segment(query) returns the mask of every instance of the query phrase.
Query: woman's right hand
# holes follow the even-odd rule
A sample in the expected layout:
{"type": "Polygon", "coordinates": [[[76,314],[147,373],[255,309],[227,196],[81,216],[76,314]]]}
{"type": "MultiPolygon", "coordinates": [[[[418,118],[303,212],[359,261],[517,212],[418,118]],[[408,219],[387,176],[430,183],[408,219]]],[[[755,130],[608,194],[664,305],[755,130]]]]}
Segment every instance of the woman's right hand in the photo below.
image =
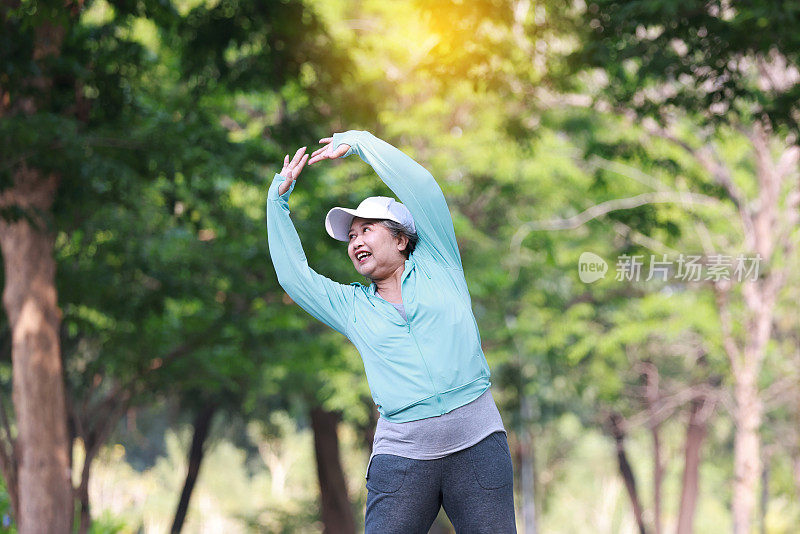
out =
{"type": "Polygon", "coordinates": [[[305,153],[307,147],[300,147],[290,162],[288,153],[285,157],[284,160],[283,168],[279,174],[286,179],[278,188],[278,194],[281,195],[288,191],[292,183],[297,179],[306,163],[308,161],[309,155],[305,153]]]}
{"type": "Polygon", "coordinates": [[[341,143],[335,150],[331,150],[333,137],[329,137],[320,139],[320,143],[325,145],[312,153],[310,161],[307,163],[310,165],[324,159],[336,159],[344,155],[351,147],[345,143],[341,143]]]}

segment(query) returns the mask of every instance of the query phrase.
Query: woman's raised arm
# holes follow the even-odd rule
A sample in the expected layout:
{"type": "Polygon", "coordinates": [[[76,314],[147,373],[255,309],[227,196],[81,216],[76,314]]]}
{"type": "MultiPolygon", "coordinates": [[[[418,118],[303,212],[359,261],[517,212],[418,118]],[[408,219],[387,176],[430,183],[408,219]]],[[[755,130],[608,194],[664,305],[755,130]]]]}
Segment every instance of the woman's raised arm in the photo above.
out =
{"type": "Polygon", "coordinates": [[[336,133],[332,137],[321,139],[327,145],[315,151],[308,161],[309,166],[324,159],[332,159],[357,154],[376,171],[379,176],[409,210],[413,216],[419,239],[416,251],[423,251],[451,267],[462,269],[461,261],[451,217],[445,198],[439,186],[431,174],[422,166],[397,148],[365,131],[352,130],[344,133],[336,133]]]}
{"type": "Polygon", "coordinates": [[[345,335],[354,296],[354,287],[337,283],[318,273],[309,267],[301,242],[290,217],[288,199],[309,156],[302,147],[290,162],[288,154],[284,159],[284,166],[280,174],[275,174],[269,190],[266,208],[267,216],[267,230],[270,255],[280,284],[291,298],[306,311],[327,325],[345,335]]]}

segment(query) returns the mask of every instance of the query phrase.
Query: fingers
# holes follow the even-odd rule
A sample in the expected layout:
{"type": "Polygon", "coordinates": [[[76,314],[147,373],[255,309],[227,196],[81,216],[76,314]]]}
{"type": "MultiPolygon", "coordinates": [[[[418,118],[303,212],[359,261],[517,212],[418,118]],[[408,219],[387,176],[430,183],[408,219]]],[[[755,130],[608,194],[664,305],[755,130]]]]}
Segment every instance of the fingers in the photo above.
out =
{"type": "Polygon", "coordinates": [[[305,154],[301,159],[297,166],[293,171],[293,179],[296,179],[299,175],[306,164],[309,158],[309,154],[305,154]]]}
{"type": "Polygon", "coordinates": [[[290,162],[288,153],[284,158],[284,163],[283,168],[280,173],[280,175],[285,177],[288,181],[292,181],[298,176],[300,171],[305,164],[305,160],[307,160],[307,154],[304,156],[305,151],[307,147],[302,147],[296,151],[290,162]],[[296,168],[302,161],[302,165],[298,169],[296,168]]]}
{"type": "MultiPolygon", "coordinates": [[[[298,164],[302,157],[302,156],[306,149],[306,147],[302,147],[297,150],[291,161],[287,164],[285,164],[284,169],[281,174],[288,177],[294,176],[293,171],[298,164]]],[[[284,160],[288,159],[288,154],[284,160]]]]}
{"type": "Polygon", "coordinates": [[[316,156],[312,156],[308,163],[310,165],[317,162],[325,159],[329,159],[329,157],[327,153],[322,153],[316,156]]]}
{"type": "Polygon", "coordinates": [[[331,158],[338,158],[342,156],[351,148],[350,145],[342,143],[337,148],[331,155],[331,158]]]}
{"type": "Polygon", "coordinates": [[[310,165],[324,159],[332,159],[340,157],[349,150],[350,146],[346,144],[342,144],[334,151],[330,151],[332,137],[321,138],[319,143],[326,143],[326,145],[317,149],[310,155],[306,153],[307,147],[300,147],[290,161],[288,153],[284,158],[284,164],[280,175],[296,178],[299,174],[305,165],[310,165]]]}
{"type": "Polygon", "coordinates": [[[310,165],[324,159],[335,159],[344,155],[351,147],[345,143],[341,143],[334,151],[330,143],[333,138],[324,138],[319,141],[322,142],[328,142],[325,146],[320,148],[313,152],[308,164],[310,165]]]}
{"type": "Polygon", "coordinates": [[[282,170],[280,171],[280,175],[285,176],[288,169],[289,157],[288,153],[284,158],[282,170]]]}
{"type": "Polygon", "coordinates": [[[316,163],[316,162],[326,158],[326,154],[322,153],[315,155],[311,154],[311,159],[309,160],[309,164],[316,163]]]}
{"type": "Polygon", "coordinates": [[[309,165],[325,159],[329,157],[327,150],[328,146],[324,148],[316,151],[311,155],[311,159],[309,161],[309,165]]]}
{"type": "Polygon", "coordinates": [[[304,146],[297,150],[288,167],[293,168],[297,165],[301,158],[307,147],[304,146]]]}
{"type": "Polygon", "coordinates": [[[326,146],[321,147],[316,150],[312,153],[312,158],[319,154],[323,153],[324,152],[330,148],[330,145],[326,145],[326,146]]]}
{"type": "Polygon", "coordinates": [[[326,143],[325,146],[319,148],[312,153],[311,158],[308,163],[310,165],[316,162],[329,157],[328,152],[330,147],[330,143],[334,139],[331,137],[328,137],[320,139],[319,143],[326,143]]]}
{"type": "Polygon", "coordinates": [[[309,165],[323,159],[334,159],[338,158],[342,156],[350,149],[350,145],[345,144],[343,143],[333,151],[330,150],[330,145],[317,150],[312,155],[309,165]]]}

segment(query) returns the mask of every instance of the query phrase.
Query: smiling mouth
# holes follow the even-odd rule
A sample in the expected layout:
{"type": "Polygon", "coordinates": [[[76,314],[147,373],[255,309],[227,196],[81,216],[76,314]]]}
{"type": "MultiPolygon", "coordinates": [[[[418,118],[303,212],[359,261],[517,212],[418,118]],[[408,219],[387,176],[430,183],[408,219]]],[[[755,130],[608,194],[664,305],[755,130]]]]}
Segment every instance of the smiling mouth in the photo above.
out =
{"type": "Polygon", "coordinates": [[[357,253],[355,257],[359,263],[361,263],[366,260],[367,257],[371,256],[371,253],[365,251],[357,253]]]}

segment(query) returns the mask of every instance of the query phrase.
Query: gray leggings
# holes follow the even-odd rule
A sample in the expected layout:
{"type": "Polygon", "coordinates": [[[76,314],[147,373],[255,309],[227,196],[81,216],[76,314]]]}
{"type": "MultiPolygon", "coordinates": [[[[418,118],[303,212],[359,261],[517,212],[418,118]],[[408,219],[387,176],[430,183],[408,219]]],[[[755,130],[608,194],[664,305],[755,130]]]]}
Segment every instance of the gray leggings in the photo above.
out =
{"type": "Polygon", "coordinates": [[[494,432],[475,445],[436,460],[417,460],[389,454],[375,454],[370,465],[366,485],[368,491],[365,522],[365,534],[423,534],[427,533],[442,505],[457,533],[488,533],[499,534],[516,533],[513,494],[513,469],[506,437],[503,432],[494,432]]]}

